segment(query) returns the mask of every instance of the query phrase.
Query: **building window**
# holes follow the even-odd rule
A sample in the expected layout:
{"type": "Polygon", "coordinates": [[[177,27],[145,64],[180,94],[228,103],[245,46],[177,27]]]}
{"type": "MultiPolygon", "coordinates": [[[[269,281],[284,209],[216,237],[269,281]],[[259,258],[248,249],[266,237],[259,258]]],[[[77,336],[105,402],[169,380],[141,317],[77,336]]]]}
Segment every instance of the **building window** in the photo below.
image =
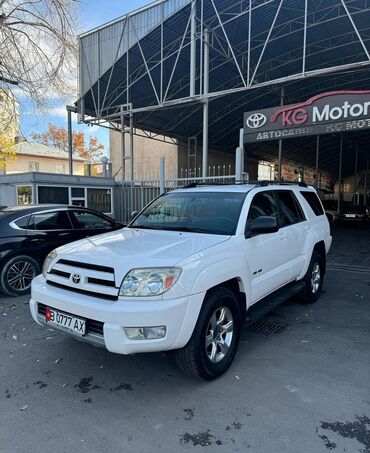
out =
{"type": "Polygon", "coordinates": [[[71,204],[75,206],[78,206],[85,207],[85,188],[83,187],[71,187],[71,204]]]}
{"type": "Polygon", "coordinates": [[[87,188],[87,207],[91,208],[104,213],[112,213],[111,201],[112,203],[111,196],[111,189],[106,189],[108,188],[103,189],[87,188]]]}
{"type": "Polygon", "coordinates": [[[17,204],[21,206],[27,205],[31,205],[32,203],[32,186],[18,186],[17,189],[17,204]]]}
{"type": "Polygon", "coordinates": [[[29,164],[29,171],[34,172],[38,172],[39,170],[39,162],[34,162],[30,161],[29,164]]]}
{"type": "Polygon", "coordinates": [[[42,186],[38,186],[38,204],[69,204],[69,198],[68,187],[64,187],[42,186]]]}
{"type": "Polygon", "coordinates": [[[56,173],[61,174],[65,174],[65,164],[56,164],[56,173]]]}

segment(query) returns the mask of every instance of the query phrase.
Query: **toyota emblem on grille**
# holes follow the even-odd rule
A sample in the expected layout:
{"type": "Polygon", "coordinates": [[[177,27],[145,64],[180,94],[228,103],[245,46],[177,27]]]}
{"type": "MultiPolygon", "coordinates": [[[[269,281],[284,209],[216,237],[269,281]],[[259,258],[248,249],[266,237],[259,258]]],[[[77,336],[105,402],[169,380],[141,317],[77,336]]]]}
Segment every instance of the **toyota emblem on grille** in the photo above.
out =
{"type": "Polygon", "coordinates": [[[81,279],[81,276],[78,274],[74,274],[73,273],[72,278],[73,283],[77,284],[80,283],[81,279]]]}
{"type": "Polygon", "coordinates": [[[248,127],[252,129],[256,129],[261,127],[265,125],[267,121],[267,117],[264,114],[260,113],[254,113],[247,118],[246,122],[248,127]]]}

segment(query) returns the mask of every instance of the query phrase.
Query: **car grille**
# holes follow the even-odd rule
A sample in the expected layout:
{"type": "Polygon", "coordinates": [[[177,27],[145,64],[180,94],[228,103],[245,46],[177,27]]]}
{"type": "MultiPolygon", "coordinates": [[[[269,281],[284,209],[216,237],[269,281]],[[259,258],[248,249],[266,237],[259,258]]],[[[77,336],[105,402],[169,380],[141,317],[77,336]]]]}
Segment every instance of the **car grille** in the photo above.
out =
{"type": "MultiPolygon", "coordinates": [[[[93,334],[103,336],[103,327],[104,323],[99,321],[94,320],[85,318],[82,318],[86,320],[86,334],[93,334]]],[[[39,303],[38,304],[38,314],[45,317],[46,305],[39,303]]],[[[80,316],[72,313],[68,313],[70,314],[78,317],[80,316]]]]}
{"type": "Polygon", "coordinates": [[[92,264],[63,259],[59,259],[47,275],[47,283],[54,286],[70,291],[109,300],[118,300],[118,288],[116,287],[114,269],[111,267],[92,264]]]}

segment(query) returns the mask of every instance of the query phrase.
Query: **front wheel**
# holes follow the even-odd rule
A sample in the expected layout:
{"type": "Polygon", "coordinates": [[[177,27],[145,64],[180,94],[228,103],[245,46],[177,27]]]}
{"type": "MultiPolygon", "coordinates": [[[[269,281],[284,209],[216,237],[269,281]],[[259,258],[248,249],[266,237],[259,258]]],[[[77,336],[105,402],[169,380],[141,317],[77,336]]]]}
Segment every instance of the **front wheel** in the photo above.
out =
{"type": "Polygon", "coordinates": [[[236,295],[229,288],[217,288],[212,290],[207,294],[198,318],[198,320],[191,338],[186,346],[176,352],[176,361],[180,369],[190,376],[197,377],[206,380],[211,380],[216,378],[225,373],[230,366],[236,354],[239,342],[241,329],[241,323],[239,305],[236,295]]]}
{"type": "Polygon", "coordinates": [[[317,301],[321,295],[324,275],[324,262],[322,256],[315,250],[312,255],[310,263],[306,274],[303,280],[305,283],[305,287],[301,295],[301,299],[303,303],[307,304],[311,304],[317,301]]]}
{"type": "Polygon", "coordinates": [[[34,277],[38,275],[41,271],[39,263],[31,257],[25,255],[23,256],[17,256],[10,259],[4,264],[0,274],[0,285],[1,289],[6,295],[13,296],[20,296],[29,293],[31,288],[31,283],[34,277]]]}

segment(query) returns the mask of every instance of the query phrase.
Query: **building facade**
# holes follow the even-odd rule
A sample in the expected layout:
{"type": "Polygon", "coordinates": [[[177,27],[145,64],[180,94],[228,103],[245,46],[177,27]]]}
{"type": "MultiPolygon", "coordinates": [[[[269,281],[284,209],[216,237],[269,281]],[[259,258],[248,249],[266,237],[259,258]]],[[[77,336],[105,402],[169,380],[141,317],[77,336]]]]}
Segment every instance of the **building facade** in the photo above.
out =
{"type": "MultiPolygon", "coordinates": [[[[2,174],[10,174],[30,172],[40,172],[46,173],[69,174],[69,160],[68,153],[65,152],[52,147],[37,143],[23,141],[15,144],[16,160],[8,164],[2,170],[2,174]]],[[[86,160],[80,157],[75,156],[73,159],[73,173],[77,175],[83,175],[86,162],[86,160]]]]}

